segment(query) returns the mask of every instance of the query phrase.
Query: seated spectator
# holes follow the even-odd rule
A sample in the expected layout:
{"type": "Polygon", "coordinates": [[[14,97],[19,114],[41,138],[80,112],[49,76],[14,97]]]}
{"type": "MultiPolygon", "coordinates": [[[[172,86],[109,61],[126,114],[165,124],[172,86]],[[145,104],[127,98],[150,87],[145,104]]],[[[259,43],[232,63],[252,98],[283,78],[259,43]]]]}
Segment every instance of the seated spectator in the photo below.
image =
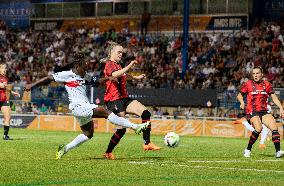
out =
{"type": "Polygon", "coordinates": [[[35,114],[39,114],[40,112],[38,108],[38,106],[35,102],[33,105],[32,103],[32,112],[35,114]]]}
{"type": "Polygon", "coordinates": [[[197,116],[200,117],[204,117],[205,116],[203,108],[200,106],[199,106],[197,110],[197,116]]]}
{"type": "Polygon", "coordinates": [[[22,108],[22,113],[24,113],[24,114],[28,112],[28,106],[26,102],[24,102],[22,108]]]}
{"type": "Polygon", "coordinates": [[[47,114],[48,110],[48,108],[43,102],[40,108],[40,113],[43,114],[47,114]]]}
{"type": "Polygon", "coordinates": [[[156,116],[154,115],[158,116],[162,116],[163,114],[163,112],[155,106],[153,106],[153,116],[156,116]]]}
{"type": "Polygon", "coordinates": [[[227,88],[228,98],[230,99],[236,96],[235,94],[236,90],[236,88],[232,81],[231,81],[228,86],[227,88]]]}
{"type": "Polygon", "coordinates": [[[194,114],[190,106],[184,113],[184,115],[188,118],[192,117],[193,115],[194,117],[194,114]]]}
{"type": "Polygon", "coordinates": [[[29,102],[27,108],[27,112],[30,113],[32,112],[32,107],[31,102],[29,102]]]}

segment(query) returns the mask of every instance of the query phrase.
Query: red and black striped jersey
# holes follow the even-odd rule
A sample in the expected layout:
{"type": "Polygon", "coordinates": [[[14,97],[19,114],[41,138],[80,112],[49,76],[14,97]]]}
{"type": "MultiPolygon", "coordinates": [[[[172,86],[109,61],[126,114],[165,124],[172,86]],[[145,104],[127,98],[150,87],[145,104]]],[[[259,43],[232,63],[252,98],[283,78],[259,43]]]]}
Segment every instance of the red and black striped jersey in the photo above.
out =
{"type": "Polygon", "coordinates": [[[245,112],[247,114],[252,114],[252,112],[258,112],[263,111],[267,112],[268,97],[274,92],[272,85],[267,81],[255,82],[252,80],[250,80],[242,84],[240,91],[245,97],[246,101],[245,112]]]}
{"type": "MultiPolygon", "coordinates": [[[[120,99],[128,97],[128,93],[126,87],[127,80],[127,76],[128,75],[124,74],[120,77],[116,79],[118,79],[118,82],[110,81],[111,80],[106,81],[106,90],[104,96],[104,102],[113,101],[120,99]]],[[[108,77],[112,76],[112,73],[118,70],[122,69],[121,65],[110,60],[106,62],[104,72],[105,77],[108,77]]]]}
{"type": "MultiPolygon", "coordinates": [[[[0,102],[6,102],[8,101],[8,97],[6,91],[6,87],[4,88],[0,88],[0,102]]],[[[8,82],[8,78],[6,76],[2,75],[0,75],[0,83],[5,83],[7,86],[8,82]]]]}

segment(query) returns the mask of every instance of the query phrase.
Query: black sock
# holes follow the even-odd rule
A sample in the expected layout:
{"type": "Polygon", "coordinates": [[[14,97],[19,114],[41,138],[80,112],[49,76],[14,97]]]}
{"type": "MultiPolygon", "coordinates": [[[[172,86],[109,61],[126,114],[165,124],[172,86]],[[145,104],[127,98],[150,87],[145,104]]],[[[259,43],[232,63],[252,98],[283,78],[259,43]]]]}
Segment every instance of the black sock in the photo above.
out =
{"type": "Polygon", "coordinates": [[[272,140],[274,144],[276,152],[279,151],[280,151],[280,135],[278,131],[279,130],[273,130],[272,133],[272,140]]]}
{"type": "Polygon", "coordinates": [[[9,126],[4,125],[4,135],[7,136],[9,132],[9,126]]]}
{"type": "Polygon", "coordinates": [[[259,136],[259,132],[255,131],[253,131],[250,137],[250,138],[247,148],[249,150],[251,150],[254,143],[255,143],[259,136]]]}
{"type": "Polygon", "coordinates": [[[125,127],[124,129],[117,129],[117,131],[112,135],[114,136],[112,136],[107,149],[106,152],[107,153],[111,153],[115,147],[119,142],[120,140],[124,135],[126,131],[125,127]]]}
{"type": "MultiPolygon", "coordinates": [[[[144,144],[146,145],[150,143],[150,136],[151,130],[151,126],[150,124],[144,132],[143,130],[143,134],[144,144]]],[[[142,123],[149,121],[150,121],[151,114],[148,110],[144,110],[141,116],[142,120],[142,123]]]]}

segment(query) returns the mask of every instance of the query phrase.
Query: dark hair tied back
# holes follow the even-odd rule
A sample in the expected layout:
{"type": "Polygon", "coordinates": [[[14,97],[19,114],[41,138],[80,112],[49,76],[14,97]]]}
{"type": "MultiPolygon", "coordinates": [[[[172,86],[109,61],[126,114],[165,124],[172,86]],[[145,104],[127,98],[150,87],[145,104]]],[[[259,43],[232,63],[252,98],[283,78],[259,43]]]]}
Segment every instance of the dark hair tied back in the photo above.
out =
{"type": "Polygon", "coordinates": [[[79,60],[84,59],[85,55],[82,53],[75,53],[74,55],[74,59],[79,60]]]}

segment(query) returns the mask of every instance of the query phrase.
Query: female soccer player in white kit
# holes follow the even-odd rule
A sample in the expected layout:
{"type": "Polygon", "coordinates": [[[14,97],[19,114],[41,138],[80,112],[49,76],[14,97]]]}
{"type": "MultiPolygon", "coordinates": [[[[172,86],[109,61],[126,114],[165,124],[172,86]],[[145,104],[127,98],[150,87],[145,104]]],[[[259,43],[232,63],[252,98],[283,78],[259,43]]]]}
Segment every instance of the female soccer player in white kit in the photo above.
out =
{"type": "Polygon", "coordinates": [[[83,134],[79,134],[74,140],[66,145],[60,145],[56,154],[56,159],[59,159],[70,150],[74,148],[87,141],[93,137],[94,130],[92,118],[105,118],[114,124],[124,127],[130,128],[134,130],[136,134],[140,134],[144,130],[150,125],[150,121],[139,125],[132,123],[126,119],[118,116],[103,107],[90,103],[87,97],[86,90],[85,79],[83,78],[86,74],[87,62],[85,62],[82,55],[74,57],[77,58],[73,61],[74,66],[71,70],[67,70],[55,73],[49,76],[43,78],[39,80],[32,84],[26,85],[25,90],[30,90],[34,86],[41,84],[45,84],[50,82],[53,80],[57,82],[64,83],[66,89],[68,94],[69,102],[69,108],[72,112],[74,116],[78,119],[83,134]]]}

